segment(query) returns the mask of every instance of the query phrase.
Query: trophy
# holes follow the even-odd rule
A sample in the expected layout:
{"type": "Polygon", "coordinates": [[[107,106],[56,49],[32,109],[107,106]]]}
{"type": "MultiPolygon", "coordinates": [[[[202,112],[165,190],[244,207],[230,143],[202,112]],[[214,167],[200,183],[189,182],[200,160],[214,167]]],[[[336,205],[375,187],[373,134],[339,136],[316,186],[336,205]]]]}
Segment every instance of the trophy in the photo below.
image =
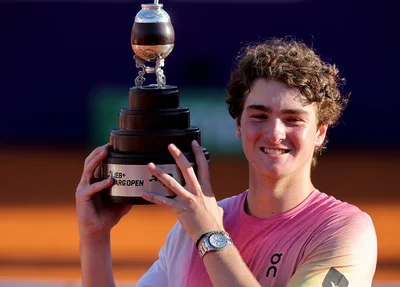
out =
{"type": "MultiPolygon", "coordinates": [[[[102,164],[102,178],[110,177],[114,178],[114,185],[104,191],[105,199],[115,203],[130,204],[152,204],[141,197],[143,191],[150,191],[171,198],[177,196],[169,190],[154,176],[147,169],[147,163],[153,162],[180,183],[183,187],[186,183],[179,169],[167,148],[170,143],[174,143],[184,154],[196,171],[195,159],[191,146],[191,141],[196,140],[201,144],[199,127],[190,126],[190,113],[188,108],[180,106],[178,86],[166,85],[166,77],[163,70],[165,58],[170,54],[174,47],[175,33],[168,14],[159,3],[155,0],[154,4],[142,4],[141,9],[136,15],[131,34],[131,41],[136,67],[140,69],[135,80],[135,86],[129,89],[128,108],[121,108],[119,116],[119,128],[110,130],[110,146],[108,155],[102,164]],[[144,85],[146,74],[156,74],[156,84],[144,85]],[[156,64],[153,66],[147,66],[147,62],[156,64]]],[[[204,156],[209,160],[209,152],[203,147],[204,156]]]]}

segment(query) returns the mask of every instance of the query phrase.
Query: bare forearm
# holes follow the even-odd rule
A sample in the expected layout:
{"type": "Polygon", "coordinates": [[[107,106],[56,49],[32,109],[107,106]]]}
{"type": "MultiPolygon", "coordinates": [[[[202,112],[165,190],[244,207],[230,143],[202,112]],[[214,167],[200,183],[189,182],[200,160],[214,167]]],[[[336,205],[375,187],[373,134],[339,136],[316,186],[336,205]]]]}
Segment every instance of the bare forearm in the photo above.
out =
{"type": "Polygon", "coordinates": [[[261,286],[256,279],[247,266],[244,262],[239,253],[234,245],[231,245],[221,251],[215,252],[209,252],[205,255],[203,259],[206,269],[214,287],[225,286],[239,287],[240,286],[253,287],[257,286],[257,287],[261,286]]]}
{"type": "Polygon", "coordinates": [[[115,284],[112,271],[112,261],[110,243],[110,236],[108,235],[103,238],[94,240],[87,240],[81,239],[80,242],[81,266],[82,278],[82,287],[115,287],[115,284]]]}

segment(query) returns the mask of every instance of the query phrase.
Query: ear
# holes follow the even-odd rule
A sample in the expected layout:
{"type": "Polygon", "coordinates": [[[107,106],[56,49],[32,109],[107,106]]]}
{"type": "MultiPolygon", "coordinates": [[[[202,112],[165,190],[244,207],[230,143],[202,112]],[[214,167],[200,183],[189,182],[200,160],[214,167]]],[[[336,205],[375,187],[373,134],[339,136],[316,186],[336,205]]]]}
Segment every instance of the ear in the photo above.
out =
{"type": "Polygon", "coordinates": [[[317,130],[316,137],[314,143],[316,147],[320,147],[323,144],[326,137],[326,134],[328,129],[328,125],[321,125],[317,130]]]}
{"type": "Polygon", "coordinates": [[[237,138],[241,140],[242,138],[241,132],[240,121],[237,117],[235,121],[236,123],[236,134],[237,138]]]}

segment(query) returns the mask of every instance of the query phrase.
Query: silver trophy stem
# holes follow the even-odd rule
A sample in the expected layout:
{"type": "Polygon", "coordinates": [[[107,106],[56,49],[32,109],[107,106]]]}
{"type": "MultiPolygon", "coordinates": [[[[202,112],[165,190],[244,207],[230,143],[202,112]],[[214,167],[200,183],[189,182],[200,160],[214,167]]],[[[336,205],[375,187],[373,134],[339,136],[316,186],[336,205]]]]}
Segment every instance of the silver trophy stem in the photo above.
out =
{"type": "Polygon", "coordinates": [[[137,87],[141,87],[146,79],[144,77],[146,68],[145,63],[145,61],[136,55],[133,56],[136,64],[136,68],[140,68],[143,70],[138,72],[138,75],[135,80],[135,86],[137,87]]]}
{"type": "Polygon", "coordinates": [[[142,59],[136,55],[133,56],[133,57],[135,61],[136,65],[137,68],[141,68],[142,70],[138,72],[138,76],[135,79],[135,86],[138,87],[142,87],[145,80],[144,75],[147,73],[155,73],[156,75],[157,84],[157,88],[162,88],[166,83],[166,77],[162,68],[165,65],[165,61],[161,56],[157,58],[155,67],[149,67],[145,65],[145,60],[142,59]]]}
{"type": "Polygon", "coordinates": [[[158,88],[160,88],[164,85],[166,84],[166,78],[162,69],[162,68],[164,65],[164,59],[160,57],[156,60],[156,68],[157,84],[158,88]]]}

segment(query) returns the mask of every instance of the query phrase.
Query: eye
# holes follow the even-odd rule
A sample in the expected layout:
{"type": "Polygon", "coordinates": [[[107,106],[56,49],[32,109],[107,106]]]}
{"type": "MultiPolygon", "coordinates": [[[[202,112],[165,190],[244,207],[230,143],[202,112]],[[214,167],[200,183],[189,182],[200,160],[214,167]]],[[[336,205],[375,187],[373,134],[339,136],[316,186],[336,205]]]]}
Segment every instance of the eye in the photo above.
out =
{"type": "Polygon", "coordinates": [[[292,117],[290,118],[288,118],[287,121],[290,122],[299,122],[302,120],[300,118],[292,117]]]}
{"type": "Polygon", "coordinates": [[[263,114],[255,114],[251,115],[251,118],[260,119],[267,119],[268,118],[267,115],[263,114]]]}

